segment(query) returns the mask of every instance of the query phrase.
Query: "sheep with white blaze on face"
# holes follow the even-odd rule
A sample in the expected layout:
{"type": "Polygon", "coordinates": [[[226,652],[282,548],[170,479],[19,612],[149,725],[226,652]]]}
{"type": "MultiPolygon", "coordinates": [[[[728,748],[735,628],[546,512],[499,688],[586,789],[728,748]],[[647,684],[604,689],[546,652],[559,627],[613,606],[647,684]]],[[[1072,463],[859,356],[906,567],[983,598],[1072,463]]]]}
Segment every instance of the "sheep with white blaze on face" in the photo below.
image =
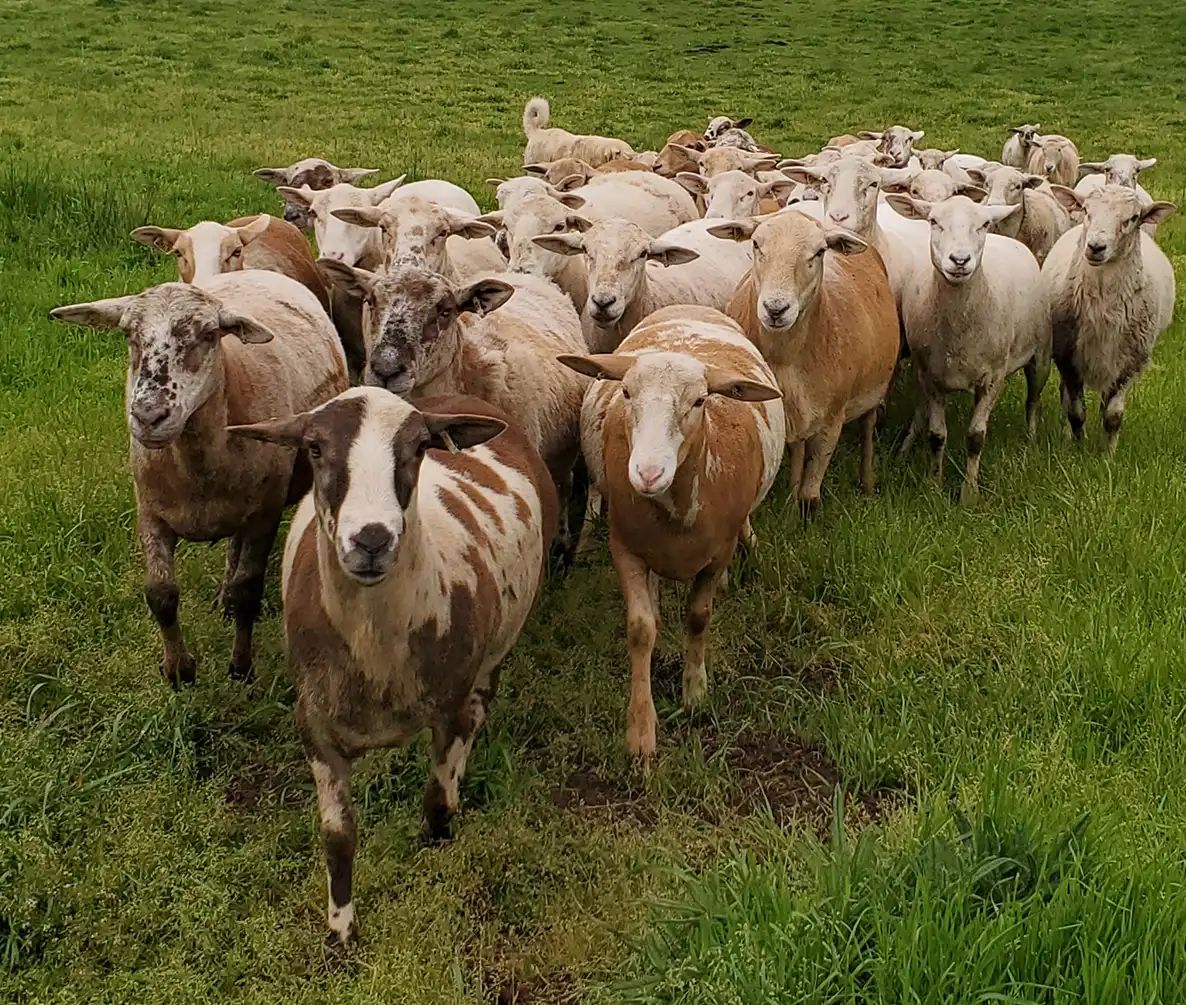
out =
{"type": "Polygon", "coordinates": [[[431,840],[447,838],[469,752],[496,690],[499,665],[524,625],[544,577],[549,543],[556,529],[556,497],[543,462],[521,433],[489,404],[466,396],[426,399],[415,407],[380,387],[352,388],[318,408],[286,418],[229,429],[229,434],[304,450],[313,467],[313,489],[296,511],[285,547],[283,578],[284,618],[289,667],[296,693],[296,722],[315,781],[328,878],[328,944],[347,949],[357,936],[352,889],[357,830],[350,789],[352,761],[370,749],[406,744],[425,728],[431,731],[433,764],[424,802],[424,831],[431,840]]]}

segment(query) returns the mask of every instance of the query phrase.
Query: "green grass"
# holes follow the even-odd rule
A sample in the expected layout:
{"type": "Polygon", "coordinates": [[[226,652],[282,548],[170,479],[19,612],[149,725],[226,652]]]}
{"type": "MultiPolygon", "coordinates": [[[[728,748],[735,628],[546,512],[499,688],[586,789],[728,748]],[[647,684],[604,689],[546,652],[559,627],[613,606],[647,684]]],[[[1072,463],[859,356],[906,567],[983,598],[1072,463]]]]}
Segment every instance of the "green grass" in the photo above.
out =
{"type": "MultiPolygon", "coordinates": [[[[792,155],[837,132],[900,121],[927,129],[927,143],[991,153],[1020,120],[1069,133],[1092,160],[1122,149],[1160,158],[1144,181],[1156,196],[1186,203],[1186,18],[1170,0],[1077,2],[729,3],[702,9],[669,2],[381,4],[9,0],[0,6],[0,676],[0,1000],[39,1002],[475,1002],[491,1000],[621,1002],[1179,1002],[1186,999],[1186,680],[1181,673],[1186,490],[1182,312],[1132,398],[1116,460],[1102,457],[1095,414],[1084,449],[1067,444],[1051,385],[1038,437],[1024,439],[1019,386],[1010,387],[988,433],[980,507],[952,506],[960,449],[942,491],[882,447],[880,496],[856,493],[853,441],[844,441],[828,480],[824,515],[804,530],[779,489],[757,519],[763,550],[737,572],[712,626],[710,709],[691,722],[677,709],[677,634],[669,627],[658,674],[661,757],[644,779],[622,751],[627,678],[621,606],[603,542],[566,581],[551,585],[505,670],[504,685],[471,764],[456,841],[442,850],[419,847],[416,816],[427,768],[422,747],[373,754],[357,766],[361,842],[355,893],[365,942],[348,968],[326,968],[321,952],[324,881],[311,790],[292,725],[273,574],[252,687],[225,679],[231,634],[213,609],[221,549],[186,547],[180,565],[184,623],[202,664],[197,688],[173,695],[156,675],[159,643],[141,598],[121,402],[125,350],[119,336],[48,323],[50,306],[138,289],[171,276],[172,264],[127,239],[134,226],[230,217],[279,206],[250,170],[320,153],[338,163],[458,180],[489,206],[483,178],[516,170],[523,100],[549,95],[557,125],[626,136],[642,149],[717,112],[754,115],[756,135],[792,155]],[[844,791],[844,828],[831,812],[836,785],[844,791]]],[[[1175,217],[1158,236],[1183,276],[1186,224],[1175,217]]],[[[952,410],[957,443],[967,406],[952,410]]]]}

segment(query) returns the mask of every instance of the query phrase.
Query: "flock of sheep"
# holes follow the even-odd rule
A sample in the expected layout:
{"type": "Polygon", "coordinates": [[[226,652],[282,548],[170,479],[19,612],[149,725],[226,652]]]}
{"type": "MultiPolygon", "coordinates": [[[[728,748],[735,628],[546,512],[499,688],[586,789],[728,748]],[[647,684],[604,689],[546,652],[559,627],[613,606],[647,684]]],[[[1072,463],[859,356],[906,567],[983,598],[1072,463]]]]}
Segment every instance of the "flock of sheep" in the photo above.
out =
{"type": "Polygon", "coordinates": [[[496,687],[499,663],[514,643],[539,593],[554,545],[571,560],[593,495],[599,496],[626,611],[631,678],[626,744],[644,760],[657,750],[650,677],[661,578],[690,582],[682,700],[691,708],[706,697],[705,640],[715,594],[738,545],[755,546],[749,518],[769,491],[789,445],[792,490],[806,512],[815,507],[844,424],[862,424],[861,487],[874,489],[874,429],[904,357],[918,378],[917,406],[906,447],[925,430],[937,476],[943,474],[946,396],[960,390],[974,395],[962,496],[975,496],[988,420],[1008,375],[1024,369],[1031,430],[1052,357],[1061,377],[1063,409],[1076,439],[1084,432],[1084,387],[1099,392],[1108,446],[1114,449],[1128,391],[1144,369],[1174,307],[1174,273],[1151,233],[1175,208],[1149,198],[1136,176],[1155,162],[1119,154],[1088,165],[1068,138],[1016,127],[997,161],[917,146],[924,133],[901,127],[833,138],[816,154],[785,161],[752,139],[747,120],[713,119],[704,133],[681,129],[659,152],[636,153],[625,141],[550,128],[546,101],[526,104],[524,176],[494,180],[499,210],[484,215],[468,192],[445,180],[355,185],[374,170],[339,168],[318,158],[257,172],[285,198],[284,219],[263,215],[179,229],[140,227],[133,238],[176,257],[179,279],[131,295],[55,308],[53,318],[126,332],[130,353],[125,402],[148,604],[164,639],[163,675],[174,686],[194,681],[195,667],[179,626],[175,542],[230,538],[221,602],[236,628],[230,673],[248,678],[267,562],[285,507],[299,502],[283,552],[284,625],[300,735],[315,779],[328,873],[330,943],[345,948],[356,935],[351,888],[356,831],[349,786],[353,758],[431,730],[433,760],[423,813],[428,836],[446,837],[470,749],[496,687]],[[318,260],[301,229],[314,231],[318,260]]]}

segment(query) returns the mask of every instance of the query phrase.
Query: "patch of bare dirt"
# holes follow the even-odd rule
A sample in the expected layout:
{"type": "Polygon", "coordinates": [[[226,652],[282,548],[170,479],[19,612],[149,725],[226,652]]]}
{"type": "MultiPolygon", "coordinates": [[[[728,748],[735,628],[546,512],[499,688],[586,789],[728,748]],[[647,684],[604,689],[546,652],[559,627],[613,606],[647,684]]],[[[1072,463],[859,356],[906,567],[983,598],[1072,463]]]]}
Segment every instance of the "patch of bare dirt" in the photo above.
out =
{"type": "Polygon", "coordinates": [[[657,821],[657,816],[642,790],[606,777],[592,769],[581,769],[571,773],[553,797],[554,804],[560,809],[585,815],[629,820],[644,828],[653,828],[657,821]]]}
{"type": "Polygon", "coordinates": [[[225,793],[225,804],[230,812],[247,814],[257,812],[265,808],[295,809],[303,807],[309,798],[304,785],[303,763],[274,764],[249,761],[244,763],[228,784],[225,793]]]}
{"type": "Polygon", "coordinates": [[[513,977],[493,987],[489,1000],[496,1005],[568,1005],[579,1001],[580,993],[575,981],[570,975],[559,973],[533,980],[513,977]]]}

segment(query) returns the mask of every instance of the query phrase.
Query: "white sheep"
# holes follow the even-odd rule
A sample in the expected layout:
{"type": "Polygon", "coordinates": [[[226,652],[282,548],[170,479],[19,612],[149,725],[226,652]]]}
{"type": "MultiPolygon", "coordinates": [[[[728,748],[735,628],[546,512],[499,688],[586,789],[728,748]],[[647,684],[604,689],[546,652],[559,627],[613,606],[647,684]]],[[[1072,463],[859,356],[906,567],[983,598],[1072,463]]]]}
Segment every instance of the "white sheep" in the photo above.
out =
{"type": "Polygon", "coordinates": [[[999,161],[1004,165],[1023,171],[1027,170],[1031,149],[1035,144],[1040,132],[1040,124],[1025,124],[1010,129],[1011,135],[1004,145],[999,161]]]}
{"type": "Polygon", "coordinates": [[[902,314],[922,397],[902,452],[908,449],[925,423],[928,428],[934,475],[941,479],[947,434],[945,398],[955,390],[971,391],[974,401],[967,437],[967,463],[960,498],[967,503],[978,495],[980,459],[991,413],[1009,375],[1024,367],[1027,383],[1026,420],[1031,433],[1036,428],[1041,392],[1050,370],[1050,325],[1036,260],[1024,244],[989,232],[991,226],[1018,211],[1016,206],[982,206],[961,195],[933,205],[901,195],[889,195],[888,202],[906,216],[929,222],[931,269],[916,272],[903,297],[902,314]]]}
{"type": "Polygon", "coordinates": [[[998,222],[994,228],[996,233],[1018,240],[1029,248],[1040,266],[1056,242],[1072,225],[1071,217],[1050,191],[1050,186],[1041,175],[1023,173],[1011,167],[1002,167],[987,176],[988,194],[984,201],[985,205],[1019,206],[1018,211],[998,222]]]}
{"type": "Polygon", "coordinates": [[[101,329],[123,329],[131,351],[126,381],[126,409],[138,530],[147,570],[145,597],[165,643],[161,673],[174,688],[195,681],[196,660],[188,652],[178,620],[179,590],[173,570],[177,540],[212,541],[230,537],[222,595],[225,611],[235,619],[236,631],[229,672],[238,679],[251,677],[253,628],[259,612],[268,557],[286,504],[297,501],[308,483],[293,449],[242,443],[226,436],[226,422],[252,422],[314,407],[348,386],[346,363],[338,337],[314,294],[297,282],[273,271],[245,270],[216,275],[195,284],[167,282],[137,294],[55,308],[52,318],[101,329]]]}
{"type": "MultiPolygon", "coordinates": [[[[893,125],[881,132],[863,131],[858,134],[859,139],[876,141],[881,151],[890,159],[886,167],[905,167],[911,158],[913,144],[925,137],[925,132],[900,125],[893,125]]],[[[857,144],[848,144],[850,148],[857,144]]]]}
{"type": "Polygon", "coordinates": [[[1068,137],[1056,134],[1049,134],[1034,137],[1030,149],[1026,169],[1030,173],[1040,175],[1052,183],[1068,186],[1073,186],[1078,179],[1080,159],[1078,149],[1068,137]]]}
{"type": "Polygon", "coordinates": [[[1075,440],[1081,440],[1085,421],[1084,386],[1100,393],[1102,420],[1109,452],[1115,451],[1129,390],[1148,365],[1159,336],[1171,323],[1175,298],[1175,278],[1171,264],[1154,240],[1140,229],[1143,224],[1158,224],[1174,212],[1175,205],[1161,201],[1144,206],[1136,192],[1123,186],[1106,185],[1081,198],[1066,188],[1055,188],[1057,196],[1080,206],[1086,220],[1065,233],[1051,251],[1042,268],[1042,280],[1053,330],[1054,357],[1060,373],[1062,406],[1075,440]]]}
{"type": "MultiPolygon", "coordinates": [[[[378,169],[340,168],[321,158],[307,158],[282,168],[263,168],[255,170],[254,175],[278,189],[282,186],[298,188],[307,187],[315,191],[325,189],[341,183],[354,183],[365,177],[379,173],[378,169]]],[[[312,230],[313,221],[307,206],[284,197],[284,220],[305,231],[312,230]]]]}

